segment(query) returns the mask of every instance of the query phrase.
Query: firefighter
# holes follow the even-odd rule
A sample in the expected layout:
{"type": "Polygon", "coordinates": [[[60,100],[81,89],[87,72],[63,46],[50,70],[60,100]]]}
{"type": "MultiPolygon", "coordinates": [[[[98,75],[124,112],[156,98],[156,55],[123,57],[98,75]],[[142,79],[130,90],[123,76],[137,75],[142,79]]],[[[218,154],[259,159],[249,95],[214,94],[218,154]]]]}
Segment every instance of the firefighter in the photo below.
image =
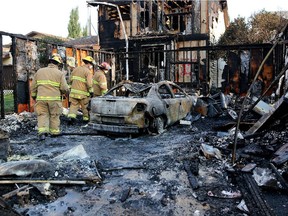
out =
{"type": "Polygon", "coordinates": [[[38,127],[38,135],[40,140],[45,140],[46,136],[50,135],[55,136],[60,135],[60,116],[62,113],[62,105],[61,96],[64,94],[69,95],[69,88],[64,75],[58,68],[62,63],[61,57],[54,55],[49,59],[49,63],[47,67],[39,69],[35,74],[31,86],[31,97],[36,100],[35,107],[35,111],[37,115],[38,127]]]}
{"type": "Polygon", "coordinates": [[[100,96],[105,94],[107,91],[108,90],[107,83],[106,75],[111,67],[110,66],[107,62],[103,62],[99,65],[98,66],[99,68],[95,73],[93,77],[93,83],[94,97],[100,96]]]}
{"type": "Polygon", "coordinates": [[[90,70],[94,68],[92,67],[96,64],[94,59],[90,56],[87,56],[81,60],[84,62],[84,65],[77,67],[73,70],[70,78],[71,90],[69,97],[70,107],[69,111],[68,116],[70,123],[72,123],[76,120],[78,108],[81,106],[81,107],[83,114],[83,122],[88,122],[89,120],[89,112],[87,108],[88,105],[91,97],[93,96],[92,79],[92,74],[90,70]]]}
{"type": "Polygon", "coordinates": [[[66,60],[67,68],[68,72],[66,73],[68,73],[67,76],[70,77],[71,73],[75,68],[76,66],[75,62],[75,58],[73,57],[67,57],[67,62],[66,60]]]}

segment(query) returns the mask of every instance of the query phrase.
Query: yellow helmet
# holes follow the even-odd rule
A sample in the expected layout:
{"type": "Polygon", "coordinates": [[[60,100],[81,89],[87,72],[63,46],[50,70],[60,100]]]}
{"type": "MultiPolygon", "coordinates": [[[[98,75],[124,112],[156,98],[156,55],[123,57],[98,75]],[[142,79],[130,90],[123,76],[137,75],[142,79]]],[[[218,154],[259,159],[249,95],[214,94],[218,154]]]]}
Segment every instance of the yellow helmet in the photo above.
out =
{"type": "Polygon", "coordinates": [[[94,59],[90,56],[87,56],[82,59],[84,62],[92,63],[91,64],[95,65],[96,63],[94,59]]]}
{"type": "Polygon", "coordinates": [[[52,54],[52,58],[50,58],[50,62],[51,60],[55,62],[55,63],[62,64],[62,60],[59,54],[52,54]]]}

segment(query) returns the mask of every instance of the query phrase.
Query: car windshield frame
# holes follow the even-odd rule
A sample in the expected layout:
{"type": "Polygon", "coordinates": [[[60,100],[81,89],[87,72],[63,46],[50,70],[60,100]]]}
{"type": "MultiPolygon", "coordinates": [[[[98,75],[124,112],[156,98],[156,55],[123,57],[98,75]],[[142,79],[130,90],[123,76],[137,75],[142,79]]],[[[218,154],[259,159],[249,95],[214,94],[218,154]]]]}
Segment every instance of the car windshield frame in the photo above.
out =
{"type": "Polygon", "coordinates": [[[119,96],[126,96],[124,97],[134,96],[143,97],[147,95],[152,86],[152,84],[143,83],[135,82],[124,82],[126,83],[121,83],[115,86],[109,90],[108,91],[104,96],[119,96]],[[146,91],[146,95],[145,93],[146,91]]]}

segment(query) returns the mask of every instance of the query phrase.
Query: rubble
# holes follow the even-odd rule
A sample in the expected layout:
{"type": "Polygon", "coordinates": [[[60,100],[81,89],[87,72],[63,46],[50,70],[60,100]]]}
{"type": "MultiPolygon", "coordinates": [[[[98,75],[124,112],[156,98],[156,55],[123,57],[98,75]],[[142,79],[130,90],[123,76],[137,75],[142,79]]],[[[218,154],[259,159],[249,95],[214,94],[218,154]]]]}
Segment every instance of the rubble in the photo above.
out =
{"type": "Polygon", "coordinates": [[[285,144],[279,148],[274,154],[275,156],[277,156],[272,159],[272,163],[273,163],[278,166],[288,161],[288,144],[285,144]]]}
{"type": "MultiPolygon", "coordinates": [[[[236,121],[228,114],[228,109],[233,110],[238,114],[239,100],[227,104],[226,108],[221,107],[221,114],[217,116],[202,115],[195,110],[183,120],[182,124],[174,125],[164,133],[155,136],[147,135],[132,137],[105,136],[95,132],[79,122],[74,125],[69,125],[62,119],[61,125],[63,132],[62,136],[55,138],[49,137],[42,143],[38,142],[36,134],[36,122],[33,115],[29,116],[30,120],[17,120],[22,118],[13,115],[2,121],[9,126],[9,120],[13,125],[28,122],[27,133],[20,129],[18,133],[12,132],[10,139],[11,150],[9,160],[22,160],[41,159],[53,164],[53,171],[43,173],[33,173],[33,177],[29,176],[25,179],[17,177],[9,177],[6,182],[0,177],[0,188],[7,203],[17,212],[32,215],[40,214],[44,216],[53,214],[64,215],[74,214],[91,215],[115,214],[132,215],[137,211],[137,215],[241,215],[245,214],[258,215],[280,215],[287,210],[287,206],[283,203],[288,201],[287,190],[288,169],[287,162],[274,158],[286,158],[286,144],[288,140],[288,132],[282,129],[287,125],[283,122],[275,126],[267,132],[259,130],[259,134],[255,133],[247,136],[247,128],[252,125],[248,119],[255,121],[262,116],[253,111],[242,120],[243,124],[239,133],[236,152],[237,158],[235,164],[231,164],[231,156],[234,138],[236,121]],[[21,187],[15,189],[15,183],[21,187]],[[262,175],[264,170],[268,175],[262,175]],[[245,125],[246,120],[250,123],[245,125]],[[22,195],[18,191],[23,191],[22,195]]],[[[219,103],[219,99],[207,100],[206,105],[210,102],[214,105],[219,103]]]]}
{"type": "Polygon", "coordinates": [[[52,167],[52,166],[50,163],[43,160],[27,160],[25,161],[11,161],[4,163],[0,164],[0,176],[8,176],[12,175],[23,176],[27,176],[33,174],[37,172],[44,172],[51,171],[52,167]]]}
{"type": "Polygon", "coordinates": [[[19,114],[19,115],[15,113],[10,115],[5,116],[5,119],[0,119],[0,129],[1,129],[7,132],[12,135],[15,133],[23,132],[23,133],[27,132],[31,132],[35,128],[37,120],[36,119],[36,115],[35,113],[27,112],[26,111],[19,114]]]}
{"type": "Polygon", "coordinates": [[[60,155],[57,156],[53,159],[56,161],[63,160],[67,160],[84,159],[89,157],[89,156],[86,152],[83,146],[84,145],[79,145],[65,152],[60,155]]]}
{"type": "Polygon", "coordinates": [[[248,135],[250,135],[257,132],[257,131],[262,130],[266,127],[267,129],[267,126],[271,126],[271,122],[272,123],[276,122],[274,120],[275,118],[281,120],[279,119],[285,120],[286,114],[285,112],[288,106],[287,102],[288,94],[285,94],[279,99],[267,113],[263,114],[261,118],[245,133],[248,135]]]}
{"type": "Polygon", "coordinates": [[[0,159],[6,161],[7,159],[10,146],[9,137],[9,133],[7,131],[0,129],[0,159]]]}

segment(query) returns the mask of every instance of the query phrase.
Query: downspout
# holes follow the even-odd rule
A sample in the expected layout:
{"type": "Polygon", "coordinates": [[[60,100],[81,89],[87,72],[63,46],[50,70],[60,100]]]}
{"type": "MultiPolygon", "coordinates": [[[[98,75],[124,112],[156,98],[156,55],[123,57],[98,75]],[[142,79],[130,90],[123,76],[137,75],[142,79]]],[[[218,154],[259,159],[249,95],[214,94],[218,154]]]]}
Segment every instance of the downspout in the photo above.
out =
{"type": "Polygon", "coordinates": [[[123,32],[124,34],[126,46],[126,80],[129,80],[129,71],[128,56],[129,58],[128,54],[129,46],[128,40],[128,36],[127,36],[125,27],[120,10],[118,6],[118,5],[110,3],[104,2],[88,1],[87,2],[88,4],[93,5],[104,5],[114,7],[116,8],[119,16],[122,27],[123,32]]]}
{"type": "Polygon", "coordinates": [[[121,15],[119,7],[116,4],[117,9],[120,19],[122,26],[123,31],[125,39],[126,47],[126,80],[129,80],[129,72],[128,57],[129,57],[128,54],[129,47],[127,46],[129,46],[128,39],[126,32],[125,26],[122,18],[122,15],[121,15]]]}

